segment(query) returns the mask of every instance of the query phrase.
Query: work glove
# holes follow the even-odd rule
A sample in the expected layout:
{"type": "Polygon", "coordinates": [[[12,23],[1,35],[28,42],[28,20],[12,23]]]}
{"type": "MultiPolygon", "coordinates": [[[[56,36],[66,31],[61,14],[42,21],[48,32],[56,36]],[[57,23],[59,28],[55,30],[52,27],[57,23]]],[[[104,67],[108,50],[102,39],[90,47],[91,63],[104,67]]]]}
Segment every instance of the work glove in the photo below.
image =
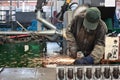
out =
{"type": "Polygon", "coordinates": [[[76,65],[85,64],[93,64],[94,63],[94,59],[90,56],[86,56],[88,57],[78,58],[74,61],[75,66],[76,65]]]}

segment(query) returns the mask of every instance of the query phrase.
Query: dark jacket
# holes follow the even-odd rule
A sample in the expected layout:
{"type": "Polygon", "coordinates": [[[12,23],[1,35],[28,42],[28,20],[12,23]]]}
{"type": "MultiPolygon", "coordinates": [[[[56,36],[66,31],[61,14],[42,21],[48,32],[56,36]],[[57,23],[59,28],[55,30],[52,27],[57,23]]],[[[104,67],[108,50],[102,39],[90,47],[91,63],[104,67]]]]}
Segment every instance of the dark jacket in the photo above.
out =
{"type": "Polygon", "coordinates": [[[83,52],[83,53],[85,57],[89,55],[92,57],[93,57],[94,61],[94,63],[99,63],[102,58],[103,58],[105,43],[105,35],[107,31],[107,27],[105,23],[101,20],[100,20],[96,30],[90,31],[86,31],[88,30],[84,28],[83,23],[84,17],[83,15],[79,15],[77,16],[73,19],[71,23],[68,27],[66,32],[68,44],[68,48],[70,52],[70,56],[74,58],[78,57],[76,56],[77,51],[79,51],[83,52]]]}

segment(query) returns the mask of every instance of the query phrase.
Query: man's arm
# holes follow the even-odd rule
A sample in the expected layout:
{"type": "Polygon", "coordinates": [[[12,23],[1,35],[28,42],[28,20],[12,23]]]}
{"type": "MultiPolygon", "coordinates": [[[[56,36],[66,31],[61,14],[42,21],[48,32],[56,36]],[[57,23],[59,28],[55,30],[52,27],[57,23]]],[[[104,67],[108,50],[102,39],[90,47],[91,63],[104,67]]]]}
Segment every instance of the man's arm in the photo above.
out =
{"type": "Polygon", "coordinates": [[[76,16],[72,19],[71,24],[69,24],[69,25],[66,29],[66,33],[67,39],[66,37],[67,43],[69,45],[67,45],[71,55],[71,57],[76,58],[77,58],[77,45],[76,40],[75,40],[81,26],[82,26],[84,15],[82,14],[80,14],[76,16]]]}
{"type": "Polygon", "coordinates": [[[102,26],[97,35],[96,36],[96,40],[94,48],[90,55],[91,56],[93,57],[94,61],[95,64],[100,62],[100,61],[103,57],[104,52],[105,54],[105,36],[107,31],[107,27],[105,23],[102,21],[101,20],[102,26]]]}
{"type": "Polygon", "coordinates": [[[77,45],[75,40],[75,36],[73,35],[72,31],[75,31],[70,29],[73,29],[73,26],[75,30],[76,28],[75,21],[77,20],[73,20],[72,19],[71,24],[68,25],[66,29],[66,35],[67,39],[66,37],[67,43],[67,48],[69,51],[69,53],[70,57],[75,58],[76,58],[77,54],[76,55],[77,51],[77,45]]]}

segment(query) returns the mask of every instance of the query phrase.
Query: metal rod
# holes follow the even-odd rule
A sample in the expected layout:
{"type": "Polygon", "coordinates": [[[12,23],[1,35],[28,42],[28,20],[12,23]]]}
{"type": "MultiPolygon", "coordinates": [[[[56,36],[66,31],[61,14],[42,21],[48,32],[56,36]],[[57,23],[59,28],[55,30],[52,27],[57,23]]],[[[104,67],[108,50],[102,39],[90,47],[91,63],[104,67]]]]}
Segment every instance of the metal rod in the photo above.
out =
{"type": "Polygon", "coordinates": [[[55,29],[57,29],[56,26],[55,26],[44,19],[39,17],[39,18],[36,19],[41,22],[51,29],[57,30],[55,29]]]}
{"type": "Polygon", "coordinates": [[[29,31],[25,28],[24,27],[19,21],[16,21],[19,26],[26,31],[29,31]]]}
{"type": "Polygon", "coordinates": [[[45,31],[29,31],[25,32],[21,31],[0,31],[0,35],[5,35],[3,34],[8,35],[13,35],[16,34],[14,35],[21,34],[26,34],[30,35],[31,33],[41,35],[50,35],[59,34],[60,36],[61,32],[57,32],[56,30],[47,30],[45,31]]]}
{"type": "MultiPolygon", "coordinates": [[[[19,26],[27,32],[28,30],[18,21],[16,21],[19,26]]],[[[31,34],[33,33],[29,34],[35,39],[36,39],[36,36],[33,36],[38,34],[31,34]]]]}

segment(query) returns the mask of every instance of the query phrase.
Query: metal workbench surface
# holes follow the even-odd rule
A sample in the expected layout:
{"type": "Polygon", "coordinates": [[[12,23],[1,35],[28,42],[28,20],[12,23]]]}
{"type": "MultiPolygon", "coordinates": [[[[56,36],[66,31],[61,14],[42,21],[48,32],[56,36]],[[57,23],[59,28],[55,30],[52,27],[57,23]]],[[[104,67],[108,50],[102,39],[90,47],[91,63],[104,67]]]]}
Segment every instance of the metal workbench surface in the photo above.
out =
{"type": "Polygon", "coordinates": [[[0,80],[56,80],[56,69],[52,68],[4,68],[0,73],[0,80]]]}

